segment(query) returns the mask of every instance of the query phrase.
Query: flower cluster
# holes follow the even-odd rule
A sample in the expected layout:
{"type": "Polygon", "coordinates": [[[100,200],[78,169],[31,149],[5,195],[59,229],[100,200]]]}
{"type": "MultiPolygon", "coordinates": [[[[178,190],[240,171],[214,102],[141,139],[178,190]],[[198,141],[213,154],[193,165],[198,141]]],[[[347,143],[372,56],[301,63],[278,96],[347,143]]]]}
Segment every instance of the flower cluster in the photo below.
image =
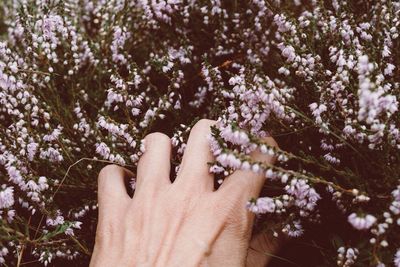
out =
{"type": "MultiPolygon", "coordinates": [[[[400,2],[396,0],[338,1],[296,1],[253,0],[249,1],[191,0],[115,0],[13,1],[0,2],[0,264],[40,262],[43,266],[74,261],[74,266],[86,266],[91,253],[96,223],[96,174],[105,163],[116,163],[135,172],[138,160],[144,151],[144,138],[149,132],[162,131],[171,136],[174,153],[172,163],[177,173],[191,127],[202,117],[217,120],[208,139],[216,161],[210,163],[210,172],[215,173],[216,187],[235,170],[249,171],[265,176],[266,182],[261,195],[250,199],[245,208],[257,214],[259,226],[268,221],[267,233],[272,233],[270,239],[284,234],[292,238],[312,238],[312,243],[324,248],[323,266],[400,266],[400,17],[400,2]],[[249,154],[256,150],[277,160],[274,166],[252,159],[249,154]],[[313,239],[312,232],[322,224],[324,240],[313,239]],[[264,142],[267,136],[275,137],[280,147],[273,147],[264,142]]],[[[134,191],[135,181],[133,176],[129,188],[134,191]]]]}
{"type": "Polygon", "coordinates": [[[356,261],[359,254],[359,253],[358,249],[350,248],[340,247],[338,250],[338,256],[337,265],[345,267],[352,266],[355,262],[356,261]]]}

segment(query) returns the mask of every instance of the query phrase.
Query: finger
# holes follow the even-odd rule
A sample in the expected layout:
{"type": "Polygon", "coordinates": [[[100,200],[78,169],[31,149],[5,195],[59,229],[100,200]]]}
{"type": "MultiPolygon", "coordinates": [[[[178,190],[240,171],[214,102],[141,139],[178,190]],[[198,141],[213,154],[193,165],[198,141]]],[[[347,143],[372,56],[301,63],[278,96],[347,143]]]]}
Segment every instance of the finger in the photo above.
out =
{"type": "Polygon", "coordinates": [[[210,127],[216,123],[216,121],[203,119],[195,124],[190,133],[189,139],[185,150],[178,176],[176,180],[176,184],[186,186],[198,191],[203,191],[207,190],[212,191],[214,188],[213,174],[209,173],[209,167],[208,162],[212,162],[214,158],[211,152],[209,142],[207,136],[212,133],[210,127]]]}
{"type": "Polygon", "coordinates": [[[98,177],[98,196],[99,212],[102,214],[108,214],[118,207],[122,206],[127,203],[130,199],[128,194],[126,185],[129,178],[133,177],[133,174],[128,170],[117,165],[108,165],[101,170],[98,177]]]}
{"type": "MultiPolygon", "coordinates": [[[[265,172],[261,171],[257,173],[253,171],[249,170],[237,170],[229,176],[228,176],[218,190],[223,197],[230,195],[235,192],[240,194],[247,200],[253,197],[258,197],[261,191],[265,181],[265,172]]],[[[272,165],[275,161],[275,157],[261,153],[260,149],[257,149],[251,153],[250,152],[250,156],[253,161],[261,162],[272,165]]],[[[263,139],[267,144],[274,147],[278,147],[276,141],[271,137],[267,137],[263,139]]]]}
{"type": "Polygon", "coordinates": [[[140,191],[142,187],[146,184],[152,187],[156,187],[168,184],[170,184],[170,168],[171,146],[171,139],[167,135],[157,132],[149,134],[145,137],[145,152],[141,157],[138,163],[137,172],[137,179],[136,190],[140,191]]]}

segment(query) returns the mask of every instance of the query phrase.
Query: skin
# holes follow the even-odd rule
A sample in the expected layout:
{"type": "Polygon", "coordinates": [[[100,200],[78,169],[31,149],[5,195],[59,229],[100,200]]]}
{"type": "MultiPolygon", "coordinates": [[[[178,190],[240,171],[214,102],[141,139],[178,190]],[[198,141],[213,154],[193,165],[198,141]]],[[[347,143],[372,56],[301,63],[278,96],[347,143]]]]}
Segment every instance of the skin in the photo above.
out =
{"type": "MultiPolygon", "coordinates": [[[[277,247],[277,243],[267,239],[263,233],[250,240],[254,216],[255,215],[244,208],[248,200],[259,195],[265,180],[262,174],[258,175],[250,171],[236,171],[227,178],[218,190],[214,190],[213,175],[209,173],[207,162],[213,161],[206,136],[210,133],[210,127],[215,121],[201,120],[192,129],[176,180],[171,184],[170,176],[171,139],[162,133],[152,133],[145,137],[146,150],[138,164],[136,190],[132,199],[126,192],[125,179],[135,176],[124,168],[114,165],[107,166],[101,170],[98,180],[99,219],[97,228],[95,245],[90,267],[115,266],[143,267],[214,266],[265,266],[269,259],[263,252],[273,253],[277,247]]],[[[251,157],[273,165],[274,159],[255,150],[251,157]]],[[[277,146],[273,138],[268,137],[264,140],[270,145],[277,146]]]]}

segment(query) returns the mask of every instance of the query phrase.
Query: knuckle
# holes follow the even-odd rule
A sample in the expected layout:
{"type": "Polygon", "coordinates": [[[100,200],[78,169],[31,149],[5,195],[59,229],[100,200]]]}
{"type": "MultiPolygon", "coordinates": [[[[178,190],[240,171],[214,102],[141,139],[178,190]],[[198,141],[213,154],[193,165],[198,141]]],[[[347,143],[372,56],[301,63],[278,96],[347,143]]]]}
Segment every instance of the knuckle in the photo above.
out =
{"type": "Polygon", "coordinates": [[[233,233],[239,236],[243,237],[247,237],[251,228],[250,226],[249,228],[249,220],[243,218],[239,218],[233,217],[228,221],[229,224],[228,229],[233,233]]]}
{"type": "Polygon", "coordinates": [[[218,197],[215,199],[209,199],[212,200],[208,202],[211,207],[211,211],[212,209],[213,213],[218,214],[226,218],[232,216],[232,214],[235,214],[235,211],[237,207],[236,202],[237,200],[234,199],[233,201],[227,200],[229,199],[219,198],[218,197]]]}
{"type": "Polygon", "coordinates": [[[223,217],[224,218],[229,218],[230,214],[234,213],[233,212],[233,207],[230,205],[222,205],[218,203],[216,203],[213,207],[213,213],[223,217]]]}
{"type": "Polygon", "coordinates": [[[239,210],[237,207],[236,212],[235,212],[231,214],[232,215],[228,217],[227,222],[229,227],[233,232],[238,234],[242,236],[244,236],[248,235],[252,228],[252,215],[244,208],[246,207],[241,207],[239,210]]]}
{"type": "Polygon", "coordinates": [[[213,214],[217,214],[217,217],[222,217],[225,222],[226,227],[226,231],[230,232],[235,236],[245,236],[247,235],[250,227],[248,226],[251,224],[251,220],[247,213],[248,213],[245,207],[242,205],[234,203],[214,203],[213,210],[213,214]]]}

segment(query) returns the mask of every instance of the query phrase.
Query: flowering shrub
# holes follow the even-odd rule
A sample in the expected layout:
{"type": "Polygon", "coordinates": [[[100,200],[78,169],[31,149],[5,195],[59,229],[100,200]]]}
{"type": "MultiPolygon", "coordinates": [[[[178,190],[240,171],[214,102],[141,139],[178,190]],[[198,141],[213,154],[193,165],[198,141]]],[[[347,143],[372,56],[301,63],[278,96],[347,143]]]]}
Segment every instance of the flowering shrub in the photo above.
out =
{"type": "Polygon", "coordinates": [[[400,266],[400,119],[398,98],[400,93],[400,0],[360,1],[304,1],[254,0],[250,1],[136,0],[55,0],[17,1],[5,0],[0,5],[0,244],[0,263],[41,263],[46,266],[72,260],[76,266],[87,263],[93,243],[96,224],[96,177],[100,168],[110,161],[133,170],[144,149],[143,139],[150,131],[163,131],[171,136],[174,149],[173,164],[177,169],[191,128],[201,117],[219,120],[208,139],[216,160],[210,164],[210,171],[216,174],[216,187],[236,168],[264,174],[267,180],[261,198],[249,200],[247,209],[258,214],[257,224],[273,238],[284,235],[294,238],[311,233],[316,225],[325,225],[324,238],[329,241],[322,245],[326,266],[400,266]],[[278,158],[275,167],[254,161],[247,155],[255,149],[278,158]],[[279,141],[280,149],[270,147],[261,140],[269,134],[279,141]]]}

